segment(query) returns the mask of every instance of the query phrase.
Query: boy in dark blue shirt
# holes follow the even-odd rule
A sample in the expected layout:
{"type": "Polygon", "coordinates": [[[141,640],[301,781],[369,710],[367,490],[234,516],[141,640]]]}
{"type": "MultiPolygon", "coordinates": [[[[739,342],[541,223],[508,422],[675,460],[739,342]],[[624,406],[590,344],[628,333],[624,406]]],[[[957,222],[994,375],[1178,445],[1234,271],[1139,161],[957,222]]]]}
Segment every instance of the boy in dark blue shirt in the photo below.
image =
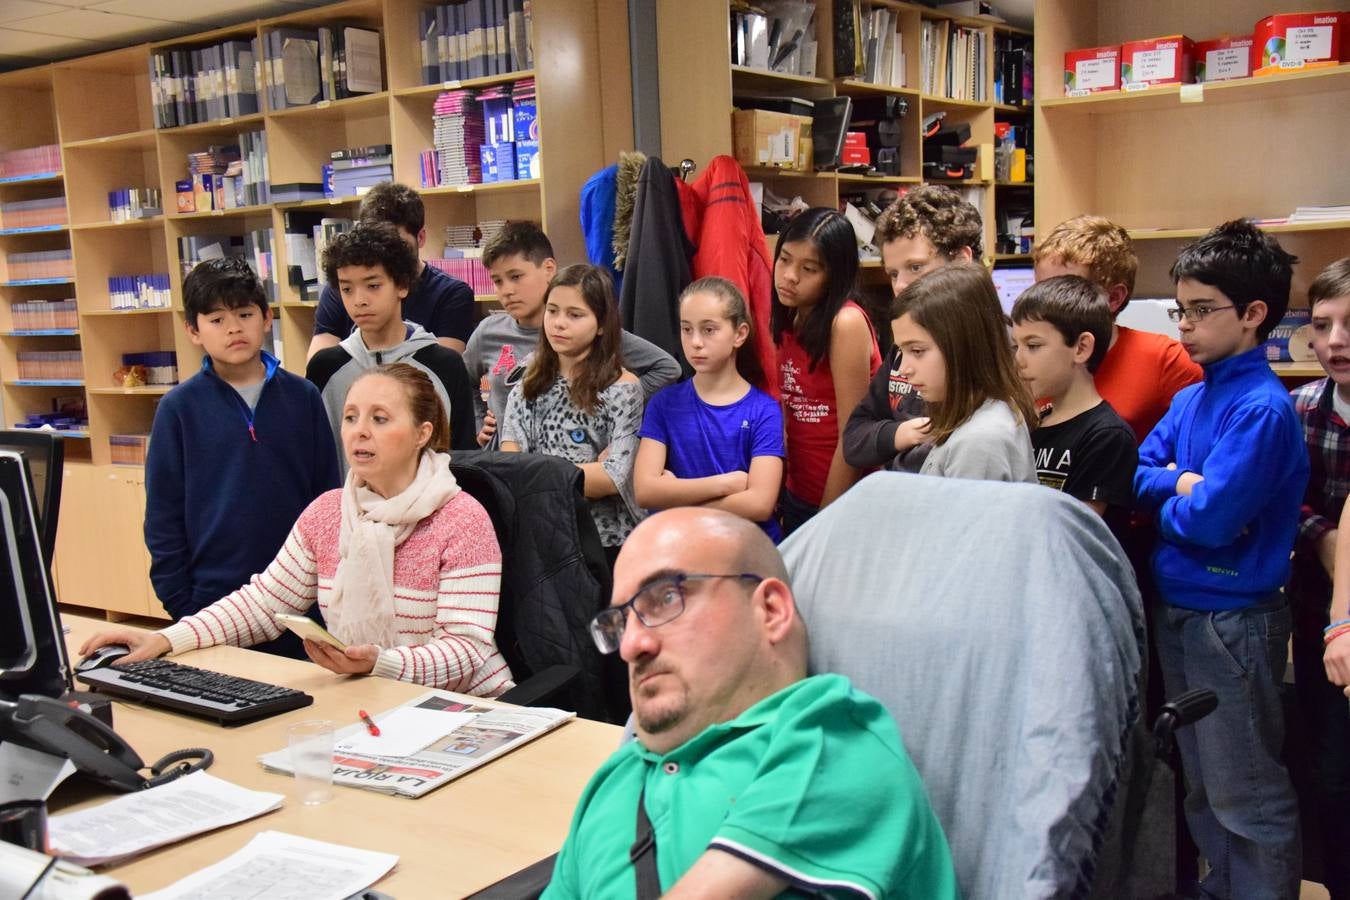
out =
{"type": "MultiPolygon", "coordinates": [[[[421,326],[444,346],[462,354],[479,318],[474,293],[468,284],[418,260],[417,270],[403,304],[402,316],[406,320],[421,326]]],[[[394,226],[403,240],[417,253],[424,247],[427,239],[424,204],[417,192],[408,186],[394,182],[381,182],[362,197],[357,220],[366,223],[386,223],[394,226]]],[[[315,315],[314,333],[307,354],[307,359],[349,337],[356,327],[335,287],[324,284],[315,315]]]]}
{"type": "MultiPolygon", "coordinates": [[[[151,558],[150,576],[158,598],[174,620],[195,613],[234,590],[273,561],[302,510],[320,494],[339,485],[337,452],[319,391],[307,381],[280,368],[279,362],[260,348],[273,319],[261,283],[243,260],[227,258],[200,263],[183,282],[186,328],[191,340],[206,352],[201,371],[168,393],[156,412],[147,454],[145,538],[151,558]]],[[[289,635],[254,648],[304,658],[299,641],[289,635]]]]}
{"type": "Polygon", "coordinates": [[[1309,467],[1301,426],[1289,396],[1269,367],[1261,344],[1286,312],[1294,258],[1247,220],[1223,224],[1183,250],[1170,272],[1177,289],[1176,319],[1183,348],[1205,370],[1202,383],[1182,389],[1141,447],[1134,484],[1137,503],[1155,517],[1159,537],[1151,564],[1163,600],[1153,619],[1166,692],[1169,697],[1200,687],[1214,691],[1220,700],[1215,712],[1177,734],[1188,791],[1185,807],[1190,830],[1211,868],[1202,885],[1204,897],[1284,898],[1298,896],[1301,865],[1296,797],[1280,756],[1284,727],[1279,690],[1292,625],[1284,593],[1309,467]]]}

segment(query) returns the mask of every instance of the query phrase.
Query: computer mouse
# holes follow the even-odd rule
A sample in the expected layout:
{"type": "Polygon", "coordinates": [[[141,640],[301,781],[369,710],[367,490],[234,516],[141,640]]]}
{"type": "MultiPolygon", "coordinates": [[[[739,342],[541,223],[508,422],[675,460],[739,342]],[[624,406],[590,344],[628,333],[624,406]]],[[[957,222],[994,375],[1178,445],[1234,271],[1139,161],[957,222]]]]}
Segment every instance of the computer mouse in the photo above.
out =
{"type": "Polygon", "coordinates": [[[115,660],[127,655],[131,652],[127,645],[117,644],[109,644],[99,648],[80,661],[75,668],[77,672],[87,672],[110,665],[115,660]]]}

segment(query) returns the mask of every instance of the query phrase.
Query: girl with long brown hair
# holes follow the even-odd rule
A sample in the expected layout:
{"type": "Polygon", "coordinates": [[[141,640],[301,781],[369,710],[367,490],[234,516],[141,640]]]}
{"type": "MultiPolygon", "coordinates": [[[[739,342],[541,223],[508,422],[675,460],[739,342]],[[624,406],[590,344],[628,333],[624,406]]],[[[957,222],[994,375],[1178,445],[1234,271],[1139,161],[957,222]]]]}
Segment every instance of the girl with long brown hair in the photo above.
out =
{"type": "Polygon", "coordinates": [[[911,284],[895,299],[893,327],[895,340],[902,353],[900,372],[929,404],[929,439],[934,448],[920,470],[921,474],[1003,481],[1037,482],[1029,431],[1036,421],[1033,401],[1017,374],[1008,326],[990,276],[981,266],[953,265],[926,274],[911,284]]]}
{"type": "Polygon", "coordinates": [[[624,370],[620,348],[621,326],[610,277],[599,267],[581,264],[566,267],[551,280],[545,299],[543,330],[539,345],[520,384],[512,389],[500,427],[502,451],[533,452],[559,456],[577,465],[585,475],[584,490],[602,542],[611,559],[642,515],[633,494],[632,475],[644,398],[637,377],[624,370]]]}

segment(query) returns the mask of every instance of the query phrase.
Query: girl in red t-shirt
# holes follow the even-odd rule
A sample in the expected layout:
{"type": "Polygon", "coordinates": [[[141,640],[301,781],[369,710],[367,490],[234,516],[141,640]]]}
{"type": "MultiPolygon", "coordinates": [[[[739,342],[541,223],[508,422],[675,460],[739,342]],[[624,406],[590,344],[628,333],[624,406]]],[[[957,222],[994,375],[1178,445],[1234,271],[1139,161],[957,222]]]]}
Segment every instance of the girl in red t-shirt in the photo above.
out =
{"type": "Polygon", "coordinates": [[[858,270],[857,240],[851,224],[834,208],[812,208],[793,219],[779,236],[775,254],[773,304],[771,321],[786,428],[787,474],[779,511],[788,534],[851,486],[860,473],[843,458],[841,422],[863,399],[871,376],[881,364],[876,335],[866,314],[851,298],[858,270]]]}

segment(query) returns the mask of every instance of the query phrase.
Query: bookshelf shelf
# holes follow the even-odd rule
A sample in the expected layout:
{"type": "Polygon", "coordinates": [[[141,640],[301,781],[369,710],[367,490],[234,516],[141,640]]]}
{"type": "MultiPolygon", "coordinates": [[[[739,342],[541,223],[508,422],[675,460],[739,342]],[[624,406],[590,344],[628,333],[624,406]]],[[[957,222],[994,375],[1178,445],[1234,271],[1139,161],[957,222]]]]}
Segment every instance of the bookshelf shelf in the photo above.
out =
{"type": "Polygon", "coordinates": [[[841,79],[836,82],[836,92],[841,95],[866,94],[892,95],[901,96],[912,99],[918,99],[921,95],[917,89],[878,84],[854,79],[841,79]]]}
{"type": "Polygon", "coordinates": [[[997,103],[995,103],[992,108],[997,112],[1012,114],[1031,114],[1034,108],[1027,106],[1020,106],[997,103]]]}
{"type": "Polygon", "coordinates": [[[537,191],[541,184],[541,179],[518,179],[510,181],[481,184],[455,185],[424,189],[419,192],[425,197],[451,196],[457,194],[474,194],[537,191]]]}
{"type": "Polygon", "coordinates": [[[1033,259],[1031,254],[1011,254],[997,253],[992,255],[992,259],[996,262],[1029,262],[1033,259]]]}
{"type": "Polygon", "coordinates": [[[123,310],[99,309],[90,310],[82,309],[78,312],[81,316],[94,317],[131,317],[147,315],[157,315],[172,312],[170,307],[158,308],[130,309],[123,310]]]}
{"type": "Polygon", "coordinates": [[[513,72],[479,78],[440,82],[433,84],[398,89],[392,92],[394,97],[434,97],[445,91],[465,89],[479,89],[501,84],[509,84],[519,80],[535,77],[535,69],[524,69],[513,72]]]}
{"type": "Polygon", "coordinates": [[[14,379],[4,381],[5,385],[13,387],[79,387],[85,384],[84,380],[70,379],[14,379]]]}
{"type": "Polygon", "coordinates": [[[1024,182],[995,182],[994,185],[996,189],[1029,189],[1034,187],[1034,183],[1030,181],[1024,182]]]}
{"type": "Polygon", "coordinates": [[[24,184],[35,184],[59,181],[63,180],[63,173],[59,172],[52,172],[50,173],[41,173],[29,175],[24,175],[12,176],[0,178],[0,186],[24,184]]]}
{"type": "Polygon", "coordinates": [[[82,150],[86,149],[101,150],[150,150],[155,148],[155,137],[157,133],[153,128],[138,131],[99,137],[65,143],[64,147],[68,150],[82,150]]]}
{"type": "Polygon", "coordinates": [[[495,294],[476,294],[474,299],[476,303],[484,304],[489,303],[494,303],[498,301],[498,296],[495,294]]]}
{"type": "Polygon", "coordinates": [[[85,223],[71,226],[71,230],[76,231],[125,230],[133,230],[154,228],[162,224],[165,218],[161,215],[140,219],[136,219],[120,222],[113,221],[85,223]]]}
{"type": "Polygon", "coordinates": [[[1208,105],[1240,102],[1247,103],[1262,103],[1325,92],[1341,92],[1350,88],[1350,63],[1335,67],[1283,73],[1264,77],[1254,77],[1194,85],[1164,85],[1143,90],[1107,92],[1080,97],[1053,97],[1037,101],[1047,112],[1097,114],[1132,112],[1151,110],[1187,108],[1198,109],[1208,105]]]}
{"type": "Polygon", "coordinates": [[[63,233],[68,231],[68,226],[62,225],[52,225],[48,226],[39,226],[4,229],[0,229],[0,237],[6,237],[36,234],[48,234],[63,233]]]}
{"type": "Polygon", "coordinates": [[[167,216],[168,219],[175,221],[212,219],[217,218],[232,218],[253,215],[268,215],[272,210],[272,205],[254,205],[227,209],[212,210],[188,213],[174,213],[167,216]]]}
{"type": "Polygon", "coordinates": [[[958,99],[938,95],[922,94],[921,98],[925,106],[930,105],[941,107],[954,107],[983,110],[992,108],[992,104],[986,102],[958,99]]]}
{"type": "Polygon", "coordinates": [[[160,396],[169,392],[175,385],[148,385],[133,387],[91,387],[87,389],[88,393],[100,396],[160,396]]]}
{"type": "Polygon", "coordinates": [[[296,209],[323,209],[335,207],[342,207],[359,203],[361,198],[357,197],[346,196],[342,197],[309,200],[296,202],[280,203],[274,205],[279,209],[287,210],[296,209]]]}
{"type": "Polygon", "coordinates": [[[838,174],[836,177],[841,185],[872,185],[881,186],[901,184],[917,184],[922,183],[922,178],[915,176],[875,176],[851,174],[838,174]]]}
{"type": "MultiPolygon", "coordinates": [[[[1130,238],[1138,241],[1194,240],[1209,232],[1211,226],[1190,228],[1141,228],[1129,229],[1130,238]]],[[[1334,232],[1350,230],[1350,220],[1335,220],[1337,221],[1294,223],[1269,223],[1260,225],[1263,231],[1278,234],[1294,234],[1316,232],[1334,232]]]]}
{"type": "Polygon", "coordinates": [[[387,114],[388,91],[375,93],[331,101],[325,100],[313,104],[269,111],[265,117],[272,120],[287,119],[340,119],[365,115],[387,114]]]}
{"type": "Polygon", "coordinates": [[[14,338],[48,337],[61,336],[79,336],[79,329],[44,329],[42,330],[26,330],[8,331],[0,332],[0,336],[14,338]]]}
{"type": "Polygon", "coordinates": [[[204,122],[158,129],[158,133],[166,136],[208,133],[233,129],[253,129],[266,121],[263,113],[256,113],[243,116],[222,118],[204,122]]]}
{"type": "Polygon", "coordinates": [[[29,279],[0,282],[0,288],[11,288],[74,284],[74,278],[48,278],[46,279],[29,279]]]}
{"type": "Polygon", "coordinates": [[[740,65],[732,65],[730,68],[734,81],[745,83],[747,86],[758,81],[768,85],[812,85],[822,87],[831,87],[831,82],[824,78],[781,73],[740,65]]]}
{"type": "Polygon", "coordinates": [[[1323,377],[1326,373],[1317,362],[1270,362],[1270,368],[1275,374],[1283,378],[1304,379],[1314,379],[1323,377]]]}

